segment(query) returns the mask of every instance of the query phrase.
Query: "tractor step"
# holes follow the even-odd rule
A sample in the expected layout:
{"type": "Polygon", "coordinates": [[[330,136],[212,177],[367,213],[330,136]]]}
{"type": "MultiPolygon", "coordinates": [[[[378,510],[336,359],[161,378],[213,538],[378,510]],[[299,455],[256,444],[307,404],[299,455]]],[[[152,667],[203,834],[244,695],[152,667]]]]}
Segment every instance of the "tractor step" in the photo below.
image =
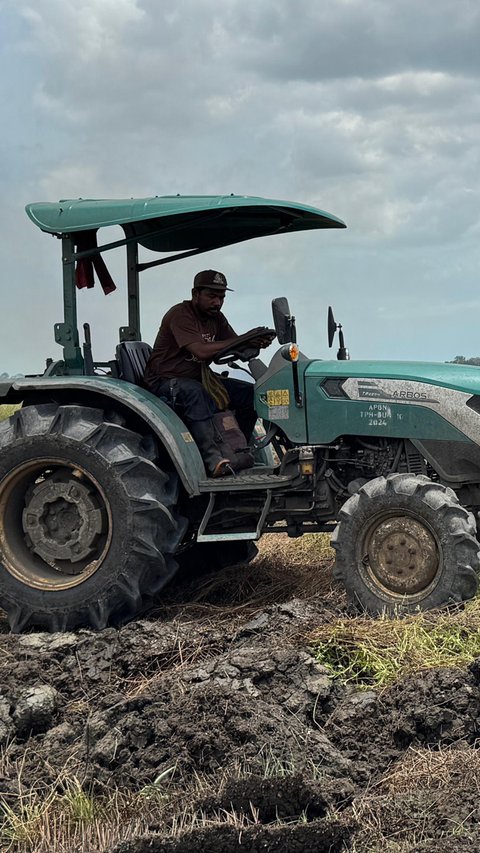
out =
{"type": "Polygon", "coordinates": [[[266,467],[261,470],[257,467],[241,474],[216,479],[210,478],[199,483],[201,493],[209,493],[209,501],[199,528],[197,536],[197,542],[218,541],[241,539],[258,540],[263,532],[267,516],[271,505],[273,492],[277,489],[284,488],[292,481],[293,477],[274,473],[274,469],[266,467]],[[212,533],[206,532],[214,511],[217,496],[223,492],[231,493],[237,491],[247,492],[252,490],[263,491],[264,495],[262,497],[263,505],[259,511],[258,519],[253,529],[248,531],[227,533],[222,532],[212,533]]]}
{"type": "Polygon", "coordinates": [[[223,492],[274,489],[285,487],[292,479],[290,476],[275,474],[272,468],[266,467],[262,469],[256,468],[230,476],[215,478],[209,478],[199,482],[199,489],[201,493],[223,492]]]}

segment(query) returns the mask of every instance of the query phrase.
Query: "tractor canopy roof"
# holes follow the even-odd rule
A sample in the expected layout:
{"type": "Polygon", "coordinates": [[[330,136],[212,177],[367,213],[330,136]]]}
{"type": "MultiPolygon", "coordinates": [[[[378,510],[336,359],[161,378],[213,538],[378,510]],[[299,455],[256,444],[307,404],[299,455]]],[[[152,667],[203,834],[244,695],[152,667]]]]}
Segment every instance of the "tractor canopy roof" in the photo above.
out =
{"type": "Polygon", "coordinates": [[[342,220],[322,210],[298,203],[231,194],[226,196],[158,196],[140,199],[86,199],[62,200],[56,203],[31,203],[26,206],[27,215],[41,230],[59,236],[84,231],[95,231],[102,227],[120,225],[128,238],[133,239],[149,250],[160,252],[182,251],[194,249],[204,251],[267,235],[317,229],[346,227],[342,220]]]}

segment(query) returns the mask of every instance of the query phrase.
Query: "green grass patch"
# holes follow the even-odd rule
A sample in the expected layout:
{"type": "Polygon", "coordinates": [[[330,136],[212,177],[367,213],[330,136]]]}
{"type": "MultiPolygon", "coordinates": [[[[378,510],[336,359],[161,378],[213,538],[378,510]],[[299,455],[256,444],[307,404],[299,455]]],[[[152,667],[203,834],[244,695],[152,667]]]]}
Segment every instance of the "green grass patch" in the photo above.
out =
{"type": "Polygon", "coordinates": [[[451,612],[428,612],[400,619],[383,618],[374,620],[364,617],[345,619],[323,626],[310,635],[309,640],[315,649],[318,661],[327,667],[334,677],[345,683],[352,683],[361,688],[385,688],[400,678],[426,669],[467,665],[480,655],[480,600],[476,599],[466,604],[464,609],[451,612]]]}
{"type": "Polygon", "coordinates": [[[1,421],[9,417],[19,408],[19,404],[13,405],[0,405],[0,421],[1,421]]]}

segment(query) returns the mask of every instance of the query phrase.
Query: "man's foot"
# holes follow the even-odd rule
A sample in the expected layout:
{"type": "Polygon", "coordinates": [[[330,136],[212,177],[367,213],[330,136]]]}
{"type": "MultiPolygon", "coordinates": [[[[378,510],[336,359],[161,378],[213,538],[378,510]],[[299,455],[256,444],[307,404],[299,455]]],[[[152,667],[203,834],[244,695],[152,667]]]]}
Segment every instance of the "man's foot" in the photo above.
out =
{"type": "Polygon", "coordinates": [[[215,467],[211,473],[211,477],[215,478],[232,475],[234,476],[234,472],[230,464],[230,460],[225,458],[220,460],[215,467]]]}

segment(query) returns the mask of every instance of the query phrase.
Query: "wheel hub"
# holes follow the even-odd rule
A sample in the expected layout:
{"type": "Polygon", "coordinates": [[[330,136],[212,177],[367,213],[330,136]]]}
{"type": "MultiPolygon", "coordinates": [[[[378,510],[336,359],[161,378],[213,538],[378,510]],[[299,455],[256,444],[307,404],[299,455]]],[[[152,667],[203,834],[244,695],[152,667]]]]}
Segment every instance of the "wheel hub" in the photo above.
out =
{"type": "Polygon", "coordinates": [[[427,588],[436,575],[439,563],[436,542],[431,532],[419,520],[406,516],[399,516],[386,519],[378,524],[371,533],[368,544],[367,554],[364,561],[369,567],[376,580],[390,591],[399,595],[413,595],[427,588]]]}
{"type": "MultiPolygon", "coordinates": [[[[28,494],[22,517],[23,529],[30,539],[33,551],[49,564],[55,566],[56,561],[68,561],[73,565],[88,558],[95,552],[98,538],[103,528],[103,520],[102,511],[94,494],[89,487],[73,476],[71,472],[59,472],[35,485],[28,494]]],[[[76,573],[74,565],[67,569],[63,564],[62,570],[72,574],[76,573]]]]}

